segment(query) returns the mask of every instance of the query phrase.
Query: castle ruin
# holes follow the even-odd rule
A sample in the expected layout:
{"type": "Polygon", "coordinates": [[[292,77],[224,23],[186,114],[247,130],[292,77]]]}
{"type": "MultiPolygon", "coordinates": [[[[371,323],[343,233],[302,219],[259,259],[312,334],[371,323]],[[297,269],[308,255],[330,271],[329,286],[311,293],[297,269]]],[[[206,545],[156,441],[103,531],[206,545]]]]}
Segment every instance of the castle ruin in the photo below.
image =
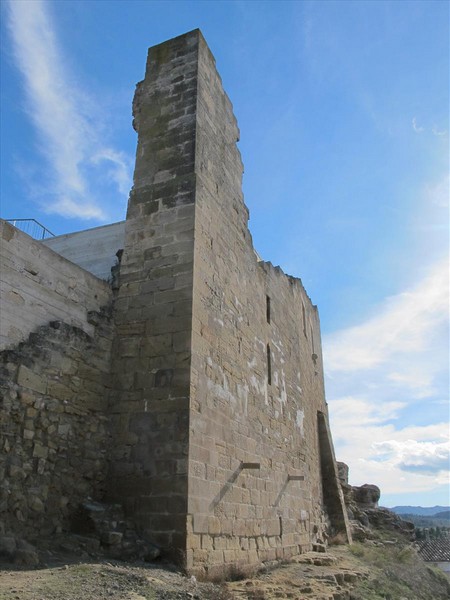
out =
{"type": "Polygon", "coordinates": [[[239,132],[232,108],[215,67],[215,61],[199,29],[150,48],[144,80],[138,84],[133,105],[134,125],[138,138],[134,181],[125,222],[38,242],[2,221],[2,276],[1,363],[2,419],[0,504],[4,531],[43,535],[64,529],[85,497],[121,504],[143,536],[194,573],[288,558],[326,542],[328,534],[350,536],[329,428],[324,389],[319,316],[299,280],[260,260],[253,247],[241,187],[243,168],[237,144],[239,132]],[[107,280],[113,266],[114,278],[107,280]]]}

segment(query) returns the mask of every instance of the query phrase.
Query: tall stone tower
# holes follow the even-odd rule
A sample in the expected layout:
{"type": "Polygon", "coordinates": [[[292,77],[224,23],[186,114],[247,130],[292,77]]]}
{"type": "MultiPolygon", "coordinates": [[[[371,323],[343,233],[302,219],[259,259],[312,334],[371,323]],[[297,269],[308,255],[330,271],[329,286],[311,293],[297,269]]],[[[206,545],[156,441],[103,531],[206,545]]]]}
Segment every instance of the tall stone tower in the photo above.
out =
{"type": "Polygon", "coordinates": [[[137,87],[133,108],[138,141],[134,183],[129,202],[118,294],[115,305],[116,336],[113,369],[113,392],[110,404],[114,439],[109,496],[125,503],[126,509],[137,519],[144,534],[183,561],[191,572],[211,570],[220,565],[251,565],[266,560],[286,558],[324,541],[326,530],[348,532],[329,430],[324,390],[318,313],[299,280],[260,260],[253,249],[241,186],[243,167],[236,143],[240,136],[231,105],[215,67],[215,61],[199,29],[149,49],[145,79],[137,87]]]}

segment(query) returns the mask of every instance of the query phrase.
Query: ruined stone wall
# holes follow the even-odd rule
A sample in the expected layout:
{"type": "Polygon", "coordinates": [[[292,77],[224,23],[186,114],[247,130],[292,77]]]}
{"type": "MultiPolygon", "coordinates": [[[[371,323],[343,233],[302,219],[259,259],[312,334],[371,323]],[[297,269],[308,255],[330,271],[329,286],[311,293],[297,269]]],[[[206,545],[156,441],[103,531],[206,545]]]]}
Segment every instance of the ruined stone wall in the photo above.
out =
{"type": "Polygon", "coordinates": [[[57,321],[41,327],[29,336],[28,340],[0,354],[0,532],[22,536],[32,541],[41,536],[68,529],[70,525],[70,518],[82,500],[89,496],[100,497],[103,492],[110,449],[105,390],[109,383],[110,357],[112,333],[108,315],[102,311],[88,313],[87,318],[94,333],[89,335],[79,328],[57,321]]]}
{"type": "Polygon", "coordinates": [[[196,196],[190,442],[189,455],[189,515],[188,564],[193,570],[228,564],[257,564],[261,561],[285,558],[311,548],[313,543],[323,541],[322,490],[318,436],[317,411],[326,413],[318,315],[299,280],[289,277],[269,263],[258,262],[247,226],[248,214],[241,192],[242,163],[236,144],[239,134],[230,102],[225,94],[211,54],[204,41],[200,38],[196,149],[197,192],[196,196]]]}
{"type": "Polygon", "coordinates": [[[0,219],[0,281],[1,303],[0,336],[0,349],[11,347],[24,340],[40,326],[45,325],[51,320],[61,320],[68,324],[78,327],[92,336],[94,327],[86,321],[86,312],[108,305],[112,299],[111,290],[108,284],[52,251],[41,243],[4,221],[0,219]]]}
{"type": "Polygon", "coordinates": [[[0,529],[28,537],[53,532],[69,525],[68,518],[81,499],[93,494],[100,494],[107,474],[106,462],[109,436],[106,413],[106,387],[109,383],[112,333],[108,315],[113,295],[108,285],[4,221],[1,221],[1,304],[2,350],[0,354],[0,529]]]}

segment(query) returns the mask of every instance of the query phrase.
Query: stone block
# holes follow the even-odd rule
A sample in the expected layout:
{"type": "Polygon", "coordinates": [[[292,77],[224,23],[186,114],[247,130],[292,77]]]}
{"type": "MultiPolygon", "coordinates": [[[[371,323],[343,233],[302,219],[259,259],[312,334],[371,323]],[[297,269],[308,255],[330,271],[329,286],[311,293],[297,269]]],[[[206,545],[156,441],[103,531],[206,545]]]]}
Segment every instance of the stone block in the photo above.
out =
{"type": "Polygon", "coordinates": [[[123,537],[123,533],[122,533],[118,531],[107,531],[102,533],[101,538],[101,542],[106,545],[111,546],[116,546],[121,544],[123,537]]]}
{"type": "Polygon", "coordinates": [[[219,518],[215,517],[210,517],[208,521],[208,533],[211,535],[219,535],[221,532],[221,522],[219,518]]]}
{"type": "Polygon", "coordinates": [[[41,499],[37,496],[31,495],[28,498],[28,505],[30,509],[36,512],[38,512],[43,513],[45,509],[45,506],[41,499]]]}
{"type": "Polygon", "coordinates": [[[33,457],[42,458],[47,458],[49,450],[48,447],[46,447],[38,443],[34,443],[33,453],[33,457]]]}
{"type": "Polygon", "coordinates": [[[74,396],[74,392],[70,388],[63,384],[56,381],[49,381],[47,387],[47,394],[52,397],[62,402],[66,401],[67,402],[71,400],[74,396]]]}
{"type": "Polygon", "coordinates": [[[195,513],[193,516],[193,532],[197,534],[207,534],[209,530],[209,516],[206,514],[201,514],[195,513]]]}
{"type": "Polygon", "coordinates": [[[47,390],[47,384],[44,378],[40,375],[35,373],[23,364],[22,363],[19,367],[17,374],[17,384],[24,387],[32,390],[41,394],[45,394],[47,390]]]}

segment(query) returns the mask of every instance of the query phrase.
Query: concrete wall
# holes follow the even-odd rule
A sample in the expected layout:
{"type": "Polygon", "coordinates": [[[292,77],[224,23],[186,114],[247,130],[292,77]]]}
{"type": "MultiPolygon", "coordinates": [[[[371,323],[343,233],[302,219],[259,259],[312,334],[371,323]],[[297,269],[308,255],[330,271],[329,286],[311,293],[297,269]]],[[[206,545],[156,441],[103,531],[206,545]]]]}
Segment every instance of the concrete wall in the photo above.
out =
{"type": "Polygon", "coordinates": [[[13,347],[18,343],[27,339],[29,334],[52,320],[60,320],[77,327],[91,335],[94,330],[93,325],[88,323],[86,317],[88,311],[97,310],[111,303],[112,293],[108,284],[60,256],[44,245],[1,219],[0,224],[0,250],[1,266],[0,277],[1,305],[0,334],[0,349],[13,347]]]}
{"type": "Polygon", "coordinates": [[[125,221],[115,223],[78,232],[53,237],[42,241],[44,245],[68,260],[74,263],[101,279],[111,280],[111,268],[118,264],[116,253],[124,246],[125,221]]]}

